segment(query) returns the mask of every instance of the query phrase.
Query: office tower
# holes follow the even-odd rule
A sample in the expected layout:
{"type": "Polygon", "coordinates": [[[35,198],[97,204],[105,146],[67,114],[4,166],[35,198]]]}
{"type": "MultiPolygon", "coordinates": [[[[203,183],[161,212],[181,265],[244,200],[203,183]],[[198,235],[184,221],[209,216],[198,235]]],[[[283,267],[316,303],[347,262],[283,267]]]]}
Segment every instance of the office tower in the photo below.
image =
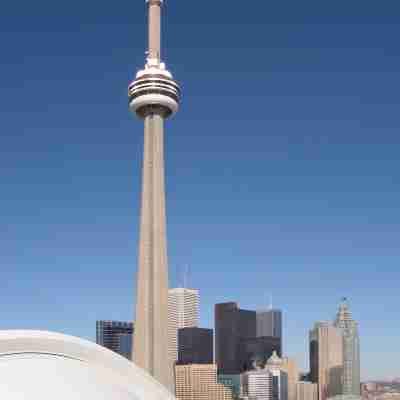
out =
{"type": "Polygon", "coordinates": [[[190,328],[178,329],[178,364],[213,364],[214,360],[213,353],[213,330],[203,328],[194,327],[190,328]]]}
{"type": "Polygon", "coordinates": [[[217,382],[217,366],[214,364],[192,364],[188,365],[175,365],[175,376],[176,398],[179,400],[232,400],[233,398],[231,389],[222,384],[217,382]]]}
{"type": "Polygon", "coordinates": [[[225,375],[242,373],[256,360],[260,362],[265,361],[271,356],[274,350],[281,356],[282,350],[282,318],[280,310],[270,310],[263,312],[259,312],[239,309],[238,305],[234,302],[218,304],[215,307],[215,343],[216,361],[218,365],[220,373],[225,375]]]}
{"type": "Polygon", "coordinates": [[[272,374],[272,400],[288,400],[288,384],[289,386],[288,377],[288,373],[285,368],[283,358],[282,360],[275,351],[269,359],[268,359],[264,369],[272,374]]]}
{"type": "Polygon", "coordinates": [[[220,374],[237,374],[242,371],[242,367],[238,349],[240,340],[246,338],[252,338],[256,337],[256,312],[239,309],[237,303],[232,302],[228,303],[217,304],[215,307],[215,351],[216,361],[220,374]]]}
{"type": "Polygon", "coordinates": [[[359,339],[358,326],[357,322],[353,320],[346,297],[344,298],[340,304],[335,323],[335,326],[342,330],[343,338],[343,395],[353,395],[360,396],[360,343],[359,339]]]}
{"type": "Polygon", "coordinates": [[[296,400],[297,398],[297,384],[299,381],[299,373],[297,365],[294,359],[289,358],[287,357],[283,357],[282,360],[281,368],[285,371],[286,371],[288,378],[288,400],[296,400]]]}
{"type": "Polygon", "coordinates": [[[238,364],[243,372],[248,369],[251,369],[254,362],[264,365],[275,351],[281,357],[281,341],[279,337],[270,337],[266,336],[262,337],[240,338],[238,342],[238,364]]]}
{"type": "Polygon", "coordinates": [[[174,382],[172,365],[169,361],[168,344],[168,332],[166,328],[168,323],[168,269],[167,260],[164,169],[164,119],[174,114],[178,109],[180,89],[161,60],[161,7],[164,0],[147,0],[148,8],[148,47],[146,63],[144,69],[138,72],[135,79],[129,86],[129,109],[144,121],[144,151],[140,223],[136,310],[135,345],[134,360],[136,364],[146,370],[160,382],[172,391],[174,382]]]}
{"type": "Polygon", "coordinates": [[[96,321],[96,343],[113,351],[131,360],[132,348],[132,338],[134,330],[134,326],[132,322],[114,321],[108,321],[103,320],[99,321],[96,321]]]}
{"type": "Polygon", "coordinates": [[[197,327],[199,318],[199,294],[198,290],[183,288],[176,288],[168,290],[168,344],[170,360],[173,362],[177,361],[178,357],[178,330],[183,328],[192,327],[197,327]]]}
{"type": "Polygon", "coordinates": [[[275,309],[271,309],[269,310],[261,311],[257,311],[257,337],[263,337],[261,336],[272,337],[276,337],[282,339],[282,311],[275,309]]]}
{"type": "Polygon", "coordinates": [[[297,390],[297,400],[318,400],[318,385],[314,383],[308,382],[298,382],[296,386],[297,390]]]}
{"type": "Polygon", "coordinates": [[[273,376],[271,372],[267,370],[261,369],[257,369],[244,372],[242,375],[243,395],[249,399],[260,400],[273,400],[273,376]]]}
{"type": "Polygon", "coordinates": [[[310,355],[311,381],[318,384],[318,400],[324,400],[342,393],[343,356],[342,333],[340,329],[335,327],[329,323],[323,322],[318,322],[310,332],[310,355]]]}

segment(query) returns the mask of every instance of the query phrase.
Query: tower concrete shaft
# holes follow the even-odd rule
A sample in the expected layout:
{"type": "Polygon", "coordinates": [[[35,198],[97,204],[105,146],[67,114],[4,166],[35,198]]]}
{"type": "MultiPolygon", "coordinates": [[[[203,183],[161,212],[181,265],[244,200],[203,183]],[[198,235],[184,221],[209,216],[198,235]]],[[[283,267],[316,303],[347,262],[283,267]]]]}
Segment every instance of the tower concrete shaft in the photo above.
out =
{"type": "Polygon", "coordinates": [[[149,47],[145,67],[136,74],[136,79],[130,83],[128,93],[130,110],[144,120],[144,148],[139,248],[137,286],[136,319],[134,337],[134,350],[133,359],[136,364],[146,370],[171,391],[174,392],[173,366],[168,354],[168,275],[164,170],[164,119],[176,113],[179,105],[180,88],[160,59],[160,20],[162,0],[147,0],[149,24],[149,47]]]}
{"type": "Polygon", "coordinates": [[[173,389],[173,374],[172,365],[169,361],[168,346],[168,272],[166,238],[165,191],[164,185],[163,118],[160,114],[155,113],[147,116],[144,121],[145,125],[141,217],[140,226],[139,261],[137,292],[136,320],[134,361],[139,366],[145,369],[168,388],[173,389]]]}

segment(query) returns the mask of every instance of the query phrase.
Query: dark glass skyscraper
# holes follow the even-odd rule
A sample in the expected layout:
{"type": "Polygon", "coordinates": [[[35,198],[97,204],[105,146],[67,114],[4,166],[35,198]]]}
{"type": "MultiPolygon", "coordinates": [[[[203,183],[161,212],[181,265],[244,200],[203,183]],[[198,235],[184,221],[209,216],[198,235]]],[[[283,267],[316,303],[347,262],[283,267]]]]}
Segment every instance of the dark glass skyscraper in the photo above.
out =
{"type": "Polygon", "coordinates": [[[96,343],[109,349],[131,360],[132,352],[132,337],[134,329],[134,325],[132,322],[116,321],[106,321],[102,320],[100,321],[96,321],[96,343]]]}
{"type": "Polygon", "coordinates": [[[282,314],[281,310],[273,309],[262,311],[257,311],[257,337],[267,336],[271,337],[282,338],[282,314]]]}
{"type": "Polygon", "coordinates": [[[282,318],[281,311],[277,310],[271,310],[260,312],[239,309],[236,302],[217,304],[215,307],[215,337],[216,361],[220,373],[225,375],[232,374],[236,374],[248,369],[254,360],[265,361],[272,355],[274,350],[281,355],[282,347],[282,318]]]}
{"type": "Polygon", "coordinates": [[[343,333],[343,395],[355,395],[360,396],[360,345],[358,329],[358,324],[352,318],[346,298],[344,298],[340,304],[335,323],[335,326],[341,329],[343,333]]]}
{"type": "Polygon", "coordinates": [[[237,303],[231,302],[229,303],[216,304],[215,309],[215,339],[216,363],[221,374],[236,374],[241,372],[241,363],[239,355],[239,343],[241,339],[256,337],[256,311],[240,310],[237,303]]]}
{"type": "Polygon", "coordinates": [[[178,329],[178,364],[213,364],[214,360],[213,351],[213,330],[209,329],[194,327],[187,328],[178,329]]]}
{"type": "Polygon", "coordinates": [[[241,370],[245,371],[251,369],[255,363],[263,366],[267,361],[273,354],[275,351],[281,358],[281,342],[280,338],[276,337],[266,336],[250,338],[243,338],[239,340],[238,351],[238,359],[241,370]]]}

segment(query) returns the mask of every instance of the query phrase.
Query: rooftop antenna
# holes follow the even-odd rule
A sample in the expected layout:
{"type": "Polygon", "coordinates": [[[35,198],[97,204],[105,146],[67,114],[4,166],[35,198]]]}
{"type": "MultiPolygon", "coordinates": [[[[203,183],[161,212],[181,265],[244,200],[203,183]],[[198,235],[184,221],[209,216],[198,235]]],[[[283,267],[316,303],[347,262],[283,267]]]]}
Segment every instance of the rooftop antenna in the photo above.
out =
{"type": "Polygon", "coordinates": [[[185,269],[183,275],[183,287],[186,288],[187,288],[189,272],[189,268],[190,268],[188,264],[185,267],[185,269]]]}
{"type": "Polygon", "coordinates": [[[270,297],[269,310],[272,310],[273,308],[273,297],[272,293],[270,293],[270,297]]]}

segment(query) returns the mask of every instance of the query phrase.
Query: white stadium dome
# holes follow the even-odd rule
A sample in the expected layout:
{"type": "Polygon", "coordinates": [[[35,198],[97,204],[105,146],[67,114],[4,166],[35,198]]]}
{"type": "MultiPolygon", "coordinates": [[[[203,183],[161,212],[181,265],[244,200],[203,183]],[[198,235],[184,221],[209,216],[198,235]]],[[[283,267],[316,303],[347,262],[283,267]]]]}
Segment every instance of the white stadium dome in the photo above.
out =
{"type": "Polygon", "coordinates": [[[109,350],[91,342],[74,337],[56,333],[39,331],[4,330],[0,332],[0,399],[9,400],[140,400],[175,400],[174,396],[163,386],[147,373],[128,360],[109,350]]]}

